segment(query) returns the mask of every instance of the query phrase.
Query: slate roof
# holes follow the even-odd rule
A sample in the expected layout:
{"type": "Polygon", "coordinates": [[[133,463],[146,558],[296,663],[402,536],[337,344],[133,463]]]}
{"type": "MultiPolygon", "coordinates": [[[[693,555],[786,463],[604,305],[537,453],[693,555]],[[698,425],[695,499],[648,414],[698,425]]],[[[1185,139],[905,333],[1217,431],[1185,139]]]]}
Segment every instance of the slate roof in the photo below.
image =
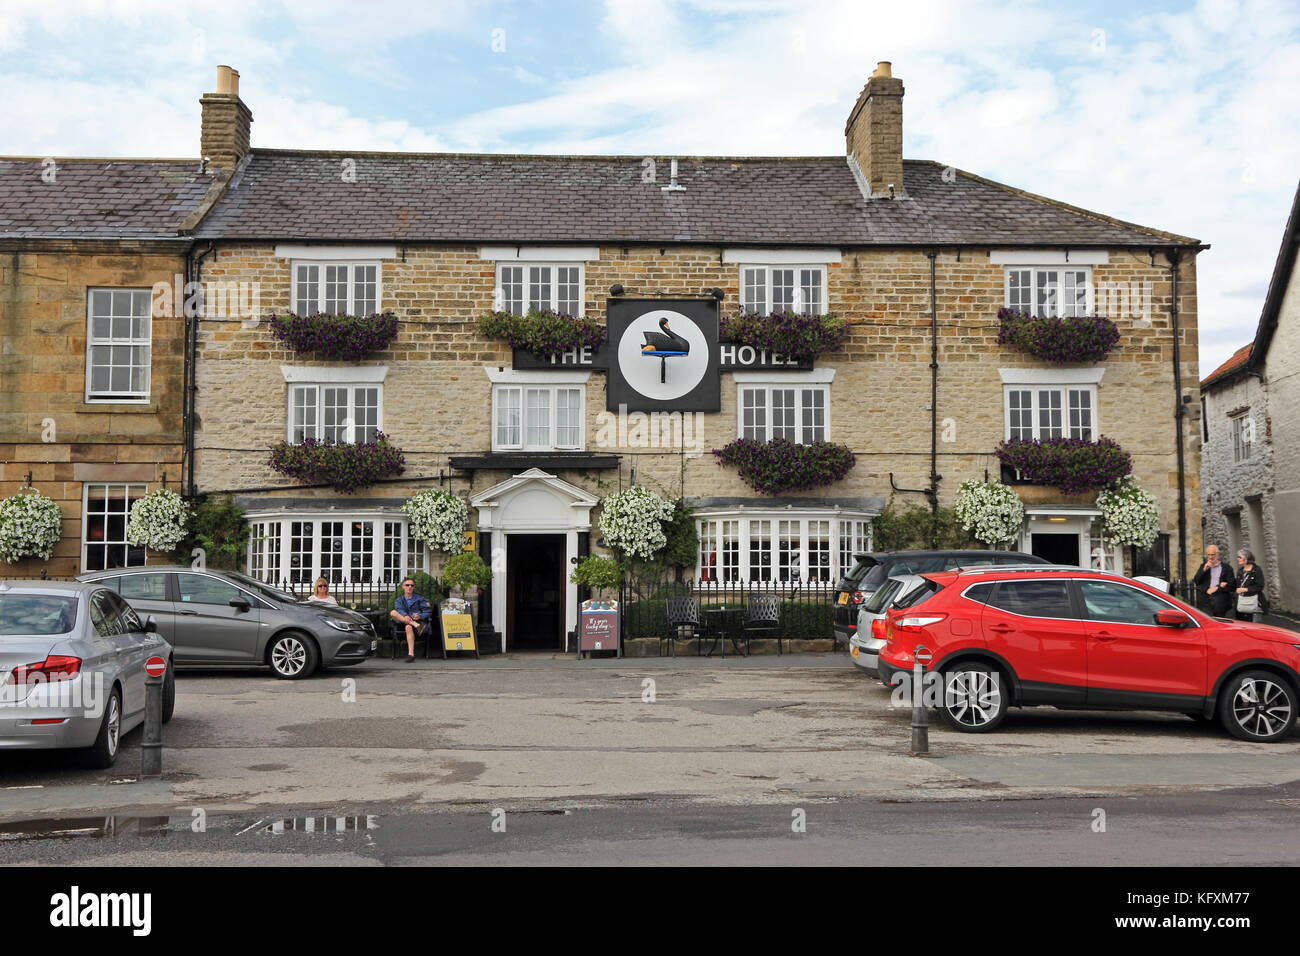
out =
{"type": "Polygon", "coordinates": [[[0,239],[177,239],[180,224],[198,207],[214,177],[198,173],[198,160],[56,159],[53,183],[42,180],[45,161],[33,158],[0,158],[0,239]]]}
{"type": "Polygon", "coordinates": [[[1240,348],[1228,359],[1201,381],[1200,386],[1204,388],[1246,367],[1251,357],[1253,342],[1240,348]]]}
{"type": "Polygon", "coordinates": [[[196,232],[197,238],[229,240],[556,243],[593,242],[872,246],[955,244],[1012,246],[1151,247],[1194,244],[1196,240],[1126,223],[1039,197],[959,171],[954,182],[944,182],[942,164],[906,160],[904,177],[910,200],[865,200],[844,157],[679,159],[679,191],[667,191],[669,160],[657,159],[655,183],[643,182],[644,157],[582,157],[255,150],[241,162],[228,190],[196,232]],[[354,163],[355,182],[344,175],[354,163]]]}

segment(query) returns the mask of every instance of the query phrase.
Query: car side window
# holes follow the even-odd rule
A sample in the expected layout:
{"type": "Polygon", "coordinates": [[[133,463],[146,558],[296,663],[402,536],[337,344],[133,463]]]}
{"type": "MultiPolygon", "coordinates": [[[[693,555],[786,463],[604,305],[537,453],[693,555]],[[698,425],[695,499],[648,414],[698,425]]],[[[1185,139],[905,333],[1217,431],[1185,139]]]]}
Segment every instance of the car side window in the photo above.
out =
{"type": "Polygon", "coordinates": [[[970,600],[982,604],[987,604],[995,586],[995,582],[988,582],[974,585],[964,592],[965,597],[970,600]]]}
{"type": "Polygon", "coordinates": [[[242,591],[218,579],[204,575],[188,573],[178,573],[177,577],[179,588],[180,602],[187,603],[228,606],[229,601],[242,597],[242,591]]]}
{"type": "Polygon", "coordinates": [[[121,623],[116,609],[110,602],[112,592],[105,590],[96,590],[92,595],[90,601],[90,610],[91,620],[96,630],[101,637],[111,637],[121,634],[121,623]]]}
{"type": "Polygon", "coordinates": [[[1171,605],[1137,588],[1113,582],[1090,580],[1079,580],[1078,584],[1088,616],[1094,620],[1128,624],[1155,625],[1157,611],[1173,609],[1171,605]]]}
{"type": "Polygon", "coordinates": [[[166,572],[127,575],[114,580],[121,583],[115,588],[121,596],[128,600],[138,600],[161,601],[166,600],[166,572]]]}
{"type": "Polygon", "coordinates": [[[1000,582],[987,604],[1024,617],[1068,619],[1075,617],[1069,594],[1068,582],[1064,580],[1014,580],[1000,582]]]}
{"type": "Polygon", "coordinates": [[[120,629],[122,633],[138,632],[143,630],[143,626],[138,616],[132,608],[117,595],[110,592],[104,596],[108,604],[113,610],[120,623],[120,629]]]}

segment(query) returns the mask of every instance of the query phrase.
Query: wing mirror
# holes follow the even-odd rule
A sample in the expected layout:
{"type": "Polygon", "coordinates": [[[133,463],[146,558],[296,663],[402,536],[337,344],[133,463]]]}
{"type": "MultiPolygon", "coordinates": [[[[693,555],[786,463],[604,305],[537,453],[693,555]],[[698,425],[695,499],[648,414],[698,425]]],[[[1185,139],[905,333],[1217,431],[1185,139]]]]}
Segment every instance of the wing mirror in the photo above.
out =
{"type": "Polygon", "coordinates": [[[1185,614],[1176,610],[1170,609],[1156,611],[1155,615],[1156,623],[1161,626],[1178,627],[1188,627],[1193,625],[1191,619],[1185,614]]]}
{"type": "Polygon", "coordinates": [[[143,628],[146,633],[158,633],[158,626],[155,618],[151,615],[146,617],[143,628]]]}
{"type": "Polygon", "coordinates": [[[241,597],[229,600],[228,604],[241,612],[246,612],[250,610],[251,606],[249,602],[246,598],[241,597]]]}

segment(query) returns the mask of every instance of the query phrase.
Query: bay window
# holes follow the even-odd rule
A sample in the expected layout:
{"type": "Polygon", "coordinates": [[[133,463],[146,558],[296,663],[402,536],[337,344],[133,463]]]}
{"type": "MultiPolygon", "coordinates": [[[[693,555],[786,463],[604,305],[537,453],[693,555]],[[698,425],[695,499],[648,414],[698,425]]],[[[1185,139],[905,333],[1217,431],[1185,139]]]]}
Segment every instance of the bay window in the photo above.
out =
{"type": "Polygon", "coordinates": [[[801,513],[784,511],[770,514],[745,514],[738,512],[703,514],[697,520],[699,543],[697,578],[701,583],[755,583],[770,582],[832,584],[854,564],[853,553],[871,549],[871,515],[850,515],[805,511],[801,513]]]}
{"type": "Polygon", "coordinates": [[[309,585],[318,577],[324,577],[333,584],[348,585],[378,584],[395,585],[406,575],[426,569],[426,548],[412,536],[406,520],[381,514],[333,515],[283,515],[256,517],[251,519],[247,567],[249,575],[274,585],[309,585]]]}

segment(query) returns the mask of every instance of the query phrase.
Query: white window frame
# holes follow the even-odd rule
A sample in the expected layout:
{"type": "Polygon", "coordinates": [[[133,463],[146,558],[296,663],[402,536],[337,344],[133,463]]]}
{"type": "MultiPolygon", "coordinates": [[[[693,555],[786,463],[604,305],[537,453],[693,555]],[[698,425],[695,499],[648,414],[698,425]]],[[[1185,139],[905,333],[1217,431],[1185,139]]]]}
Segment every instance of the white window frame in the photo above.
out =
{"type": "Polygon", "coordinates": [[[1003,384],[1004,440],[1011,440],[1011,411],[1010,394],[1014,391],[1029,391],[1031,396],[1031,440],[1043,440],[1048,437],[1076,437],[1071,434],[1069,392],[1073,390],[1086,392],[1089,396],[1090,408],[1092,420],[1089,441],[1096,442],[1100,434],[1100,426],[1098,410],[1098,389],[1096,384],[1083,382],[1077,383],[1034,383],[1003,384]],[[1062,419],[1061,436],[1045,436],[1040,420],[1040,391],[1051,391],[1060,394],[1062,419]]]}
{"type": "Polygon", "coordinates": [[[827,550],[828,560],[824,576],[812,582],[815,586],[832,587],[852,565],[853,544],[865,543],[865,550],[871,549],[875,514],[834,510],[797,510],[758,511],[736,510],[697,512],[696,525],[700,543],[696,557],[695,582],[722,588],[732,584],[770,584],[777,586],[808,583],[810,528],[815,521],[828,523],[827,550]],[[755,522],[767,522],[771,577],[760,578],[750,564],[755,522]],[[793,555],[794,565],[799,571],[799,577],[782,577],[779,542],[781,535],[781,521],[797,524],[798,546],[793,555]],[[725,578],[722,543],[726,524],[736,522],[737,567],[734,578],[725,578]],[[849,567],[841,566],[844,547],[841,538],[846,524],[856,539],[850,546],[849,567]],[[865,523],[865,542],[857,535],[859,522],[865,523]],[[712,561],[707,560],[710,553],[716,555],[712,561]]]}
{"type": "Polygon", "coordinates": [[[1061,316],[1065,317],[1088,316],[1095,314],[1095,286],[1091,265],[1078,263],[1032,264],[1004,264],[1004,307],[1015,308],[1034,316],[1061,316]],[[1085,272],[1085,302],[1082,312],[1064,313],[1060,311],[1060,297],[1061,280],[1059,275],[1063,272],[1085,272]],[[1040,311],[1038,305],[1038,299],[1040,287],[1039,279],[1041,274],[1056,273],[1056,287],[1058,291],[1057,310],[1052,312],[1040,311]],[[1013,304],[1011,296],[1012,274],[1026,271],[1030,272],[1032,285],[1030,306],[1027,310],[1021,303],[1013,304]]]}
{"type": "MultiPolygon", "coordinates": [[[[88,508],[91,489],[104,488],[106,496],[112,493],[112,489],[124,488],[127,507],[124,518],[129,520],[132,493],[138,492],[137,497],[142,497],[148,493],[148,484],[143,482],[84,482],[83,487],[83,497],[81,515],[81,541],[80,564],[82,571],[86,570],[87,560],[90,544],[98,547],[121,544],[129,557],[132,546],[125,541],[125,519],[123,529],[123,538],[119,541],[108,541],[107,537],[99,541],[91,541],[87,535],[90,522],[88,508]]],[[[137,567],[147,565],[147,550],[140,546],[142,560],[137,564],[126,563],[123,567],[137,567]]],[[[107,518],[105,524],[105,535],[107,535],[107,518]]]]}
{"type": "Polygon", "coordinates": [[[341,260],[326,259],[293,259],[290,265],[290,311],[299,315],[308,315],[318,312],[326,312],[324,307],[326,292],[325,269],[343,267],[347,269],[347,297],[348,307],[345,313],[336,314],[365,315],[383,312],[383,277],[382,262],[376,259],[341,260]],[[363,267],[373,267],[375,271],[375,294],[373,311],[357,309],[356,288],[356,270],[363,267]],[[317,276],[317,289],[315,303],[304,303],[299,298],[299,268],[316,267],[320,270],[317,276]]]}
{"type": "Polygon", "coordinates": [[[355,382],[319,381],[289,381],[287,391],[286,440],[292,444],[300,444],[294,440],[295,390],[306,388],[316,388],[316,418],[313,435],[305,436],[321,440],[324,433],[324,389],[329,388],[346,388],[348,392],[348,409],[345,418],[352,430],[350,438],[345,438],[344,443],[356,443],[356,394],[359,389],[375,389],[377,393],[376,423],[375,427],[378,432],[383,432],[384,405],[383,384],[377,381],[355,382]]]}
{"type": "Polygon", "coordinates": [[[376,511],[350,512],[300,512],[279,511],[254,513],[248,516],[250,532],[247,546],[245,567],[249,575],[277,587],[286,584],[309,584],[322,574],[323,564],[321,547],[324,522],[341,522],[343,527],[340,572],[337,578],[325,574],[332,587],[337,584],[341,590],[398,584],[403,576],[428,569],[428,547],[412,537],[409,523],[404,515],[376,511]],[[359,552],[369,557],[370,581],[352,581],[353,523],[370,523],[369,550],[359,552]],[[312,524],[310,567],[298,567],[296,581],[292,560],[291,541],[293,524],[306,522],[312,524]],[[386,533],[385,523],[398,525],[401,543],[400,566],[393,577],[384,577],[386,533]],[[273,567],[277,572],[273,580],[267,574],[273,567]]]}
{"type": "Polygon", "coordinates": [[[738,297],[742,311],[758,311],[764,314],[774,312],[774,301],[772,275],[774,270],[789,269],[795,271],[795,312],[805,315],[821,315],[827,313],[828,290],[827,286],[828,270],[824,262],[757,263],[747,262],[739,264],[738,275],[738,297]],[[816,271],[820,276],[820,302],[798,305],[803,289],[800,274],[802,270],[816,271]],[[764,306],[754,310],[746,299],[746,290],[756,284],[746,277],[751,270],[761,271],[764,294],[764,306]]]}
{"type": "Polygon", "coordinates": [[[1252,460],[1251,442],[1245,440],[1244,434],[1247,422],[1250,421],[1250,413],[1248,409],[1247,411],[1231,416],[1230,420],[1233,460],[1233,464],[1242,464],[1252,460]]]}
{"type": "MultiPolygon", "coordinates": [[[[147,404],[150,400],[151,390],[152,336],[152,294],[150,289],[135,288],[91,287],[87,290],[86,309],[86,345],[84,401],[88,404],[147,404]],[[120,393],[113,393],[109,390],[97,391],[93,389],[93,357],[96,349],[113,347],[144,348],[144,390],[130,390],[120,393]],[[134,296],[143,294],[146,305],[145,316],[147,333],[143,339],[136,339],[133,335],[126,338],[114,338],[111,334],[111,297],[113,293],[128,293],[134,296]],[[106,293],[110,295],[109,337],[98,337],[94,336],[94,317],[93,304],[96,293],[106,293]]],[[[110,384],[113,366],[109,364],[110,384]]]]}
{"type": "Polygon", "coordinates": [[[744,394],[746,390],[763,390],[765,398],[765,437],[754,440],[772,441],[773,423],[772,390],[794,390],[796,394],[795,443],[808,444],[815,440],[831,440],[830,385],[802,380],[757,382],[745,380],[736,383],[736,434],[738,438],[745,438],[744,411],[744,394]],[[823,397],[824,423],[822,438],[805,440],[803,418],[804,407],[803,400],[805,390],[819,392],[823,397]]]}
{"type": "Polygon", "coordinates": [[[577,312],[567,313],[581,318],[585,313],[585,261],[544,260],[521,259],[511,260],[497,260],[495,268],[495,281],[493,297],[493,311],[511,311],[505,299],[502,273],[505,268],[520,269],[522,273],[522,287],[520,308],[517,314],[527,314],[531,300],[529,295],[530,269],[537,268],[550,269],[550,295],[547,304],[539,304],[541,308],[559,312],[559,284],[556,280],[556,269],[576,269],[578,274],[577,281],[577,312]]]}
{"type": "Polygon", "coordinates": [[[492,390],[491,415],[491,447],[493,451],[584,451],[586,435],[586,382],[566,381],[536,381],[522,380],[494,383],[492,390]],[[556,403],[556,393],[561,390],[572,390],[578,393],[578,443],[571,445],[561,445],[556,442],[559,427],[556,403]],[[528,440],[527,396],[530,391],[540,391],[549,394],[549,422],[550,442],[543,444],[530,444],[528,440]],[[502,394],[516,390],[519,394],[520,430],[520,441],[516,444],[499,442],[496,416],[502,394]]]}

